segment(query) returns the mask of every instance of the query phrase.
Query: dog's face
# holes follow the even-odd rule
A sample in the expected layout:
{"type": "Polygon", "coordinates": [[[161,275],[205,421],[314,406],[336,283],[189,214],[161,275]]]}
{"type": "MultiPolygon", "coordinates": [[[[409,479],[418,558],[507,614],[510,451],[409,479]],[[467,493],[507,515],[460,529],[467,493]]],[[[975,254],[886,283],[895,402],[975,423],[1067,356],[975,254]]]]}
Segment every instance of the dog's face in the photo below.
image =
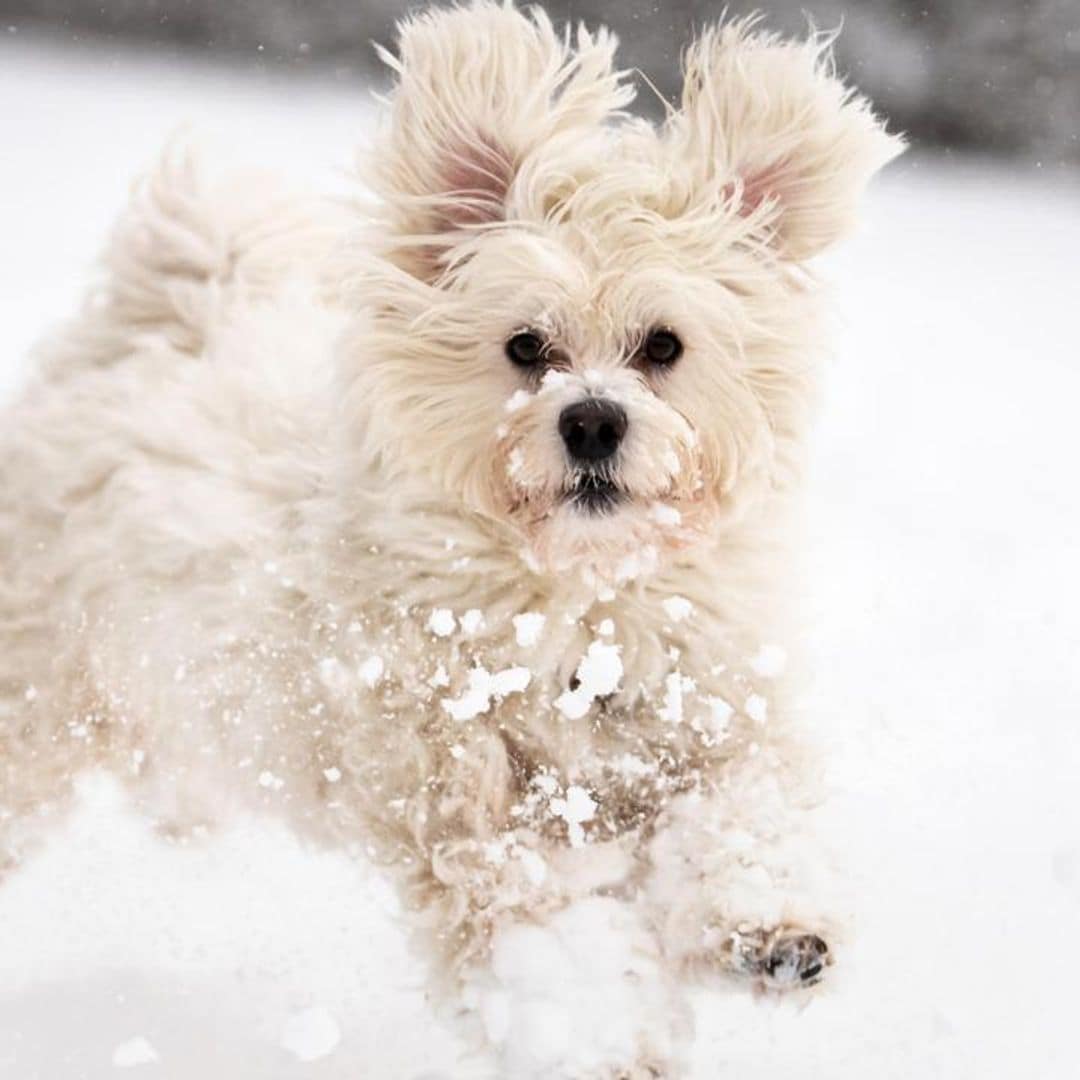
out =
{"type": "Polygon", "coordinates": [[[373,320],[356,347],[352,399],[359,403],[365,443],[403,484],[429,482],[520,535],[528,560],[551,573],[582,565],[604,580],[622,580],[654,567],[667,552],[707,539],[763,492],[787,481],[811,396],[817,329],[801,260],[829,244],[848,225],[858,193],[872,172],[900,149],[867,110],[827,73],[817,44],[782,45],[733,25],[705,36],[688,54],[683,105],[660,129],[622,117],[630,92],[612,66],[613,42],[604,34],[560,41],[545,19],[481,0],[468,9],[422,15],[404,26],[392,123],[375,157],[373,181],[383,204],[376,267],[367,279],[373,320]]]}
{"type": "Polygon", "coordinates": [[[667,549],[685,546],[710,533],[739,476],[766,469],[772,454],[772,434],[766,406],[741,375],[736,323],[744,314],[744,302],[686,258],[663,221],[640,218],[640,176],[630,172],[621,190],[612,192],[610,182],[581,180],[565,222],[542,221],[486,230],[468,244],[446,300],[428,317],[447,342],[460,332],[453,376],[441,392],[459,427],[452,444],[438,438],[443,469],[455,462],[462,473],[451,482],[479,508],[512,522],[536,564],[556,572],[584,562],[603,577],[626,578],[652,568],[667,549]]]}

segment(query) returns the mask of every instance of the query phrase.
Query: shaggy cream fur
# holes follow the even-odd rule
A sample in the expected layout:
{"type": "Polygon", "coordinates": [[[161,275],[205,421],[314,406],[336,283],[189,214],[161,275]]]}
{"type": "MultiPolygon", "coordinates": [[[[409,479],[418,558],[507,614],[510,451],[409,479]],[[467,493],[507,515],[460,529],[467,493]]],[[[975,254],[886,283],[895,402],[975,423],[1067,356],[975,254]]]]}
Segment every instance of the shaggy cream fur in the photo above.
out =
{"type": "Polygon", "coordinates": [[[683,101],[658,128],[624,114],[632,95],[606,31],[560,36],[541,12],[479,0],[411,17],[401,25],[394,94],[356,206],[343,207],[285,191],[265,175],[209,182],[187,153],[173,152],[140,188],[113,238],[101,282],[78,317],[44,348],[35,379],[4,419],[0,453],[0,868],[22,859],[83,768],[104,766],[122,777],[162,830],[180,832],[251,804],[285,815],[311,836],[367,854],[397,876],[416,924],[502,1051],[506,1076],[675,1076],[686,1033],[675,984],[686,967],[727,969],[772,987],[813,984],[830,957],[807,814],[812,777],[792,728],[792,682],[775,642],[789,639],[791,520],[820,360],[819,297],[804,263],[848,229],[865,182],[902,147],[830,70],[826,41],[782,42],[735,22],[708,31],[688,50],[683,101]],[[590,511],[574,495],[590,470],[569,459],[558,430],[564,408],[586,398],[616,402],[627,416],[626,438],[600,471],[619,501],[590,511]],[[577,964],[621,1013],[602,1033],[573,1030],[565,972],[531,961],[547,952],[577,964]],[[659,326],[676,332],[685,351],[669,369],[647,363],[641,344],[659,326]],[[506,358],[506,340],[525,329],[544,341],[544,359],[526,372],[506,358]]]}

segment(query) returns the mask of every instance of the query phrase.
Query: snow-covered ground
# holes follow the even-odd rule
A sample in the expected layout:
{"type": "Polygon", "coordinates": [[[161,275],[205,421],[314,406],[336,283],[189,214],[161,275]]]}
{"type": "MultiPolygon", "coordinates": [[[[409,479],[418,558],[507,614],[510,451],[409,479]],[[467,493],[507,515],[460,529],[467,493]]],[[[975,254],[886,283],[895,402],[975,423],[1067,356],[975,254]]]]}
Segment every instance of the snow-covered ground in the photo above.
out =
{"type": "MultiPolygon", "coordinates": [[[[866,229],[830,262],[844,319],[820,439],[813,502],[815,713],[831,748],[834,813],[844,827],[858,932],[831,987],[803,1010],[716,988],[697,995],[700,1080],[933,1080],[1063,1080],[1076,1076],[1075,974],[1080,928],[1080,355],[1080,186],[990,163],[905,161],[875,188],[866,229]]],[[[93,1080],[127,1074],[183,1080],[482,1078],[492,1075],[483,1062],[464,1063],[460,1037],[429,1018],[417,963],[406,954],[387,890],[364,869],[333,855],[310,852],[266,824],[243,822],[200,845],[172,849],[153,839],[106,784],[90,783],[80,811],[43,854],[0,890],[0,1076],[5,1080],[93,1080]]],[[[132,175],[153,158],[165,135],[185,120],[250,157],[323,177],[348,164],[369,115],[364,92],[331,81],[282,82],[262,75],[64,48],[0,33],[0,101],[4,101],[4,167],[0,172],[0,396],[18,384],[28,346],[47,323],[68,311],[132,175]]]]}

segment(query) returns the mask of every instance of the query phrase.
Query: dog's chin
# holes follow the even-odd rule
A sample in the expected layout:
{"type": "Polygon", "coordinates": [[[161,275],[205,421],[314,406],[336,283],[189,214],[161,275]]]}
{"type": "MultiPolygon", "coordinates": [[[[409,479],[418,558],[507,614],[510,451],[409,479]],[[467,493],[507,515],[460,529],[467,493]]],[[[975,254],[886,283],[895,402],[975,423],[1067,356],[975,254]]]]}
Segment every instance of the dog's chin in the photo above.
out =
{"type": "Polygon", "coordinates": [[[686,531],[679,527],[679,514],[658,515],[655,500],[640,497],[613,483],[591,479],[586,482],[579,481],[561,493],[542,520],[536,521],[530,531],[526,558],[533,571],[552,577],[572,575],[601,587],[620,585],[629,580],[648,576],[658,569],[669,552],[684,547],[688,539],[686,531]]]}

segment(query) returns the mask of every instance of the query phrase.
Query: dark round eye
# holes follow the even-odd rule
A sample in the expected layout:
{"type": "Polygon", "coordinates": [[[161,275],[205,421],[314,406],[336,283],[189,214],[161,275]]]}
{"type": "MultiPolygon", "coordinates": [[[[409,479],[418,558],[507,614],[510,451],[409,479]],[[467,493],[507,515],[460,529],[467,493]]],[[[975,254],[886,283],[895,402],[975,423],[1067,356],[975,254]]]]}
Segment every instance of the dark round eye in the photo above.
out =
{"type": "Polygon", "coordinates": [[[506,356],[516,365],[525,368],[531,367],[540,362],[543,356],[545,345],[544,340],[532,331],[523,331],[515,334],[507,340],[505,347],[506,356]]]}
{"type": "Polygon", "coordinates": [[[683,345],[675,333],[670,330],[662,328],[651,331],[645,340],[643,347],[643,354],[650,363],[659,366],[670,366],[682,355],[683,345]]]}

